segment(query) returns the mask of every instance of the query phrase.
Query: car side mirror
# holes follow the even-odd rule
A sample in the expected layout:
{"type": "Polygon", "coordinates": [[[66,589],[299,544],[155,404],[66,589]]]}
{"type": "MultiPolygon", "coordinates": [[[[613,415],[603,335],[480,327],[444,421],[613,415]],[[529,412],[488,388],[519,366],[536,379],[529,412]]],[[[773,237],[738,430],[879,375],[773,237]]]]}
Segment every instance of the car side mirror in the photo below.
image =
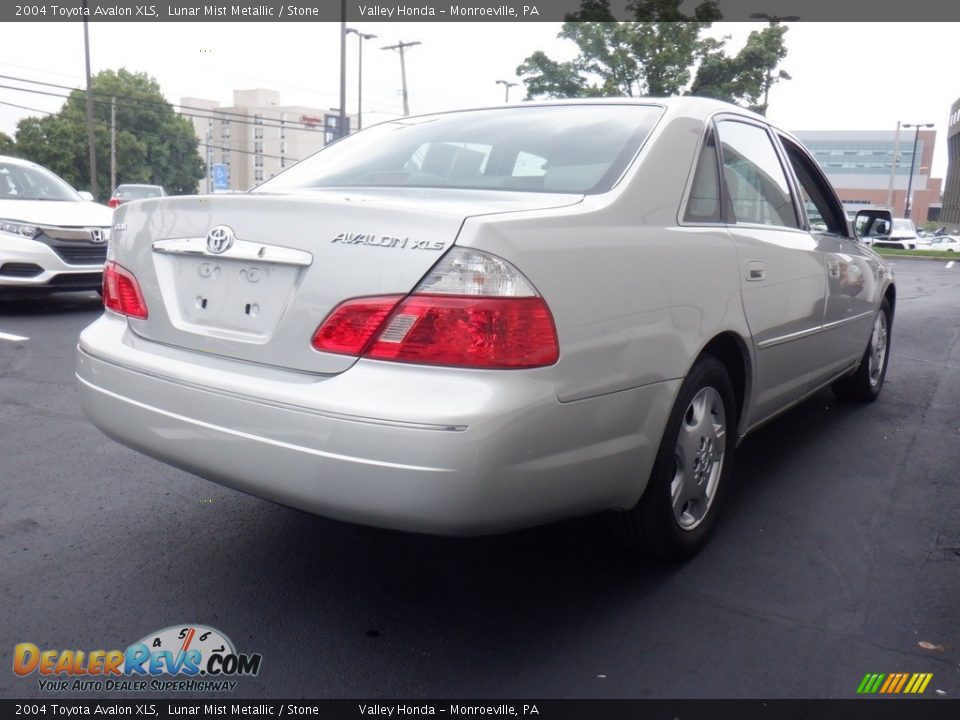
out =
{"type": "Polygon", "coordinates": [[[90,202],[94,201],[94,196],[88,191],[78,191],[79,196],[84,200],[90,202]]]}
{"type": "Polygon", "coordinates": [[[853,224],[856,239],[870,243],[870,239],[878,237],[884,237],[888,235],[892,226],[892,214],[890,210],[874,209],[865,209],[857,212],[853,224]]]}

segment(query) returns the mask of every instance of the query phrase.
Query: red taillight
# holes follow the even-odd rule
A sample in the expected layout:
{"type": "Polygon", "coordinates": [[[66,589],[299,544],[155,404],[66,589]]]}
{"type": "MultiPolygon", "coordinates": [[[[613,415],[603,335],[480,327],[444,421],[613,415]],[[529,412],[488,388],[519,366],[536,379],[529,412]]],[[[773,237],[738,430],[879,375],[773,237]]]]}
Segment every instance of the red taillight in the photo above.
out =
{"type": "Polygon", "coordinates": [[[108,208],[114,209],[121,204],[121,200],[115,197],[108,200],[108,208]]]}
{"type": "Polygon", "coordinates": [[[105,263],[103,278],[103,301],[106,308],[121,314],[140,319],[146,319],[149,314],[138,283],[134,275],[126,269],[112,261],[105,263]]]}
{"type": "Polygon", "coordinates": [[[393,313],[364,355],[371,358],[429,364],[489,368],[528,368],[554,364],[559,356],[557,337],[551,313],[542,297],[498,297],[431,295],[426,294],[409,296],[393,313]]]}
{"type": "Polygon", "coordinates": [[[493,369],[513,369],[539,367],[555,363],[559,357],[558,341],[551,313],[542,297],[496,297],[433,295],[411,295],[397,306],[400,297],[363,298],[349,301],[339,306],[320,327],[314,337],[313,345],[316,349],[387,360],[426,364],[493,369]]]}
{"type": "Polygon", "coordinates": [[[321,325],[313,337],[312,344],[315,349],[327,352],[354,355],[359,355],[374,336],[387,317],[403,296],[396,295],[355,299],[343,303],[336,308],[321,325]]]}

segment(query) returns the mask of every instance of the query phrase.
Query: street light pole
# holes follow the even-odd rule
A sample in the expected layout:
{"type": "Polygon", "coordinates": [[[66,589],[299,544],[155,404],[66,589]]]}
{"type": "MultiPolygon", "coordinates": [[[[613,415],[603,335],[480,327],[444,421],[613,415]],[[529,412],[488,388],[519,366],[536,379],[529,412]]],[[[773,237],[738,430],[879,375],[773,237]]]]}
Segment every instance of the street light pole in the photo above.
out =
{"type": "MultiPolygon", "coordinates": [[[[776,26],[782,22],[793,22],[801,20],[799,16],[782,16],[770,15],[766,13],[751,13],[750,19],[766,20],[771,28],[776,26]]],[[[772,71],[773,67],[768,65],[765,74],[763,109],[761,114],[765,115],[768,108],[768,103],[769,91],[772,84],[772,71]]]]}
{"type": "Polygon", "coordinates": [[[340,46],[340,96],[339,119],[338,124],[337,139],[345,137],[346,121],[346,0],[341,0],[340,46]]]}
{"type": "Polygon", "coordinates": [[[357,130],[362,130],[362,55],[363,41],[373,39],[378,36],[374,34],[365,34],[353,28],[346,28],[347,34],[355,34],[358,38],[358,88],[357,111],[357,130]]]}
{"type": "Polygon", "coordinates": [[[915,129],[915,136],[911,161],[910,173],[908,181],[908,186],[905,201],[904,217],[908,219],[911,217],[912,205],[911,199],[913,178],[917,149],[919,132],[920,128],[930,128],[934,127],[934,123],[926,123],[922,124],[903,124],[902,127],[915,129]]]}
{"type": "Polygon", "coordinates": [[[403,109],[403,116],[409,115],[409,108],[407,87],[405,69],[405,62],[404,57],[405,49],[422,44],[418,41],[406,43],[401,41],[395,45],[382,47],[381,50],[398,50],[401,64],[402,87],[403,109]]]}
{"type": "Polygon", "coordinates": [[[901,123],[898,119],[894,143],[893,155],[891,162],[891,169],[888,187],[887,204],[892,210],[893,207],[893,200],[895,173],[899,158],[899,145],[900,137],[901,123]]]}
{"type": "Polygon", "coordinates": [[[518,83],[513,82],[509,82],[505,80],[495,80],[496,84],[501,84],[505,86],[505,103],[509,103],[509,92],[511,87],[517,86],[518,83]]]}

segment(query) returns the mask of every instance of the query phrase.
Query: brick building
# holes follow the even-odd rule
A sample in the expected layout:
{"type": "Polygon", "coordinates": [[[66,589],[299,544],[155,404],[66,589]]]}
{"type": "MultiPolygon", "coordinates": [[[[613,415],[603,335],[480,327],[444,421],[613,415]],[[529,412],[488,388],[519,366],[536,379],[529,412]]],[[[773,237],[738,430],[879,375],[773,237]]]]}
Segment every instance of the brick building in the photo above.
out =
{"type": "Polygon", "coordinates": [[[921,129],[917,137],[916,159],[913,157],[915,129],[901,129],[898,141],[894,131],[799,131],[794,133],[812,153],[833,184],[846,208],[852,210],[871,205],[892,206],[894,217],[904,217],[906,198],[912,162],[913,171],[911,219],[919,226],[927,221],[930,206],[940,203],[942,179],[930,177],[937,130],[921,129]]]}

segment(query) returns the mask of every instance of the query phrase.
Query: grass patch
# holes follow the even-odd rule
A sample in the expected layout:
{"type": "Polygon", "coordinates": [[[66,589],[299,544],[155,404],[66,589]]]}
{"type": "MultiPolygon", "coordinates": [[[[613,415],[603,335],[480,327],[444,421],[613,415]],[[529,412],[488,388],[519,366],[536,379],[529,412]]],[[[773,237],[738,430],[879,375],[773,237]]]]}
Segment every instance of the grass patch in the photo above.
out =
{"type": "Polygon", "coordinates": [[[951,260],[960,260],[960,253],[947,251],[906,250],[901,249],[880,247],[882,248],[871,248],[880,255],[887,256],[899,256],[929,258],[935,258],[951,260]]]}

